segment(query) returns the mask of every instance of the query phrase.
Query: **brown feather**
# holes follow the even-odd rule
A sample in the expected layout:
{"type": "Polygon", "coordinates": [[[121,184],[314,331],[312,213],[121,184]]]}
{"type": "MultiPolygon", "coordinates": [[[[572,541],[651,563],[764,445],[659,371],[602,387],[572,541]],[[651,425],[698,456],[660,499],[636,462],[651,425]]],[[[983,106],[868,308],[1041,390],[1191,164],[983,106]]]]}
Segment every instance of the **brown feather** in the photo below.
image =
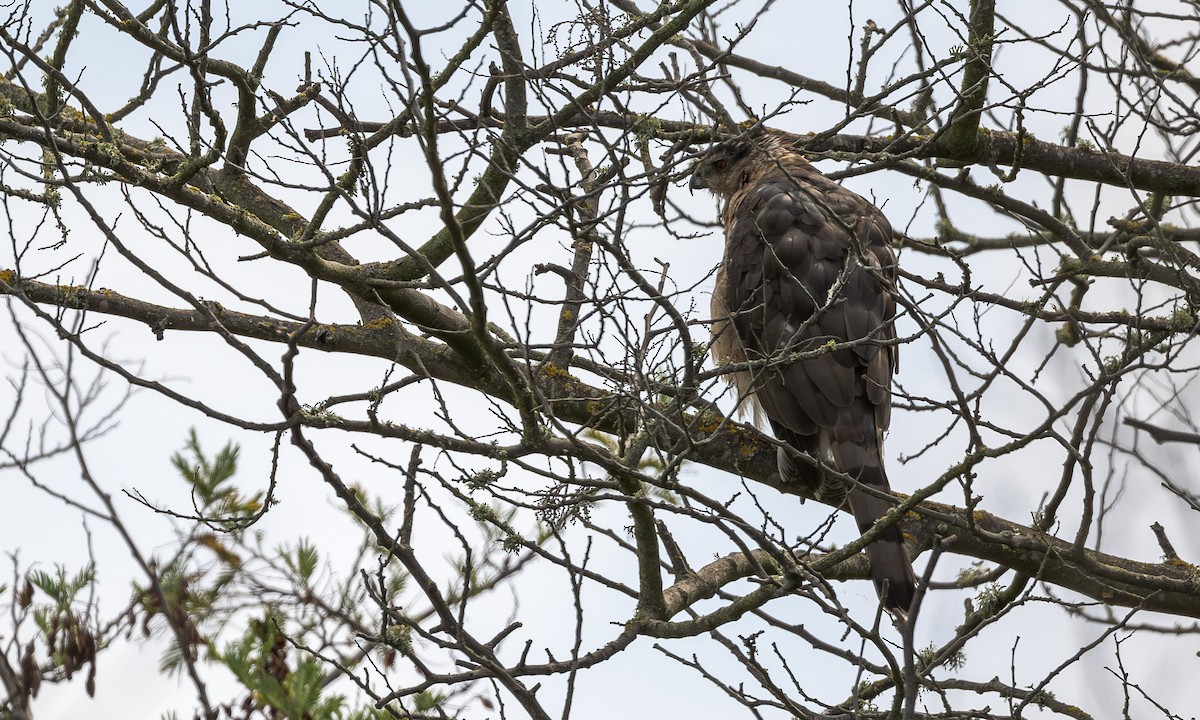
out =
{"type": "MultiPolygon", "coordinates": [[[[894,329],[896,262],[891,248],[892,230],[882,213],[865,199],[830,180],[774,135],[764,131],[717,146],[697,163],[691,185],[710,189],[724,200],[722,216],[726,239],[712,300],[714,357],[719,364],[762,363],[760,367],[728,374],[742,401],[748,398],[766,414],[777,437],[798,451],[809,453],[858,481],[848,491],[848,500],[861,531],[866,533],[891,505],[863,488],[889,491],[882,455],[883,435],[890,421],[891,381],[897,358],[894,329]],[[834,344],[860,340],[853,348],[834,348],[834,344]]],[[[873,579],[886,608],[907,612],[916,584],[900,532],[894,525],[868,547],[873,579]]],[[[787,453],[780,452],[780,468],[785,477],[796,474],[787,453]]]]}

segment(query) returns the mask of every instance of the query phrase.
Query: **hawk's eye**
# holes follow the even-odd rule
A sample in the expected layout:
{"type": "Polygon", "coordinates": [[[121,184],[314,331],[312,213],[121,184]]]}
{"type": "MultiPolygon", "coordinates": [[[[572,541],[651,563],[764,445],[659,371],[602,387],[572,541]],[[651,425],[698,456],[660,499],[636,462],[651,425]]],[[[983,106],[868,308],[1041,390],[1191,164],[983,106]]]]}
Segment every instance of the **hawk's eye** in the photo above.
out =
{"type": "Polygon", "coordinates": [[[727,168],[728,163],[725,159],[721,159],[714,162],[713,166],[717,172],[724,172],[727,168]]]}

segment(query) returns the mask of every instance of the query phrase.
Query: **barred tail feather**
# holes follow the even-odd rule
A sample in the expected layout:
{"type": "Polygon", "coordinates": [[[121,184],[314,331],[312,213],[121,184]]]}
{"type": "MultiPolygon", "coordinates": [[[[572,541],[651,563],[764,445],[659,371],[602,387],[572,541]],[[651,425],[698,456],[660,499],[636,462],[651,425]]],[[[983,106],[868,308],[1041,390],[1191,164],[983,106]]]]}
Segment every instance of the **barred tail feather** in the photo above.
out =
{"type": "MultiPolygon", "coordinates": [[[[899,529],[895,524],[881,533],[866,549],[870,563],[871,576],[878,595],[886,608],[906,614],[912,605],[916,588],[915,576],[899,529]]],[[[849,492],[848,500],[860,531],[865,534],[892,506],[886,500],[867,494],[863,489],[855,488],[849,492]]],[[[880,466],[868,466],[856,475],[860,484],[887,490],[887,480],[880,466]]]]}
{"type": "MultiPolygon", "coordinates": [[[[804,476],[800,466],[791,456],[791,452],[803,452],[838,467],[845,468],[846,473],[857,480],[858,486],[849,488],[848,494],[841,479],[828,475],[814,488],[818,500],[840,506],[843,497],[847,498],[861,534],[867,531],[893,507],[888,501],[870,494],[859,485],[886,491],[890,489],[886,474],[879,462],[878,441],[870,442],[874,435],[873,426],[864,426],[864,433],[847,442],[820,435],[804,436],[792,431],[780,423],[771,422],[775,435],[795,450],[790,451],[780,448],[778,458],[780,474],[787,481],[798,481],[804,476]]],[[[885,530],[866,548],[870,566],[871,577],[882,603],[890,610],[907,614],[916,591],[916,579],[899,528],[894,525],[885,530]]]]}

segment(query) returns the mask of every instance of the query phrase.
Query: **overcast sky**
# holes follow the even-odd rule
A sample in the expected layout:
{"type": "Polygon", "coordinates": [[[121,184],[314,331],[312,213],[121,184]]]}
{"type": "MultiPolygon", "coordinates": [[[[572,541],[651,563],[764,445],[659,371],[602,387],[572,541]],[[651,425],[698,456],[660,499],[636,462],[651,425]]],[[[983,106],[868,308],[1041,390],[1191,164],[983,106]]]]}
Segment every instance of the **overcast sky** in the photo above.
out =
{"type": "MultiPolygon", "coordinates": [[[[84,448],[89,470],[113,496],[145,553],[169,547],[179,522],[151,512],[124,494],[137,491],[154,502],[186,511],[191,503],[169,460],[194,426],[209,452],[232,440],[242,446],[241,483],[260,488],[270,468],[270,437],[226,427],[145,390],[133,394],[112,431],[84,448]]],[[[161,342],[142,324],[107,318],[90,336],[109,339],[109,356],[188,394],[208,398],[223,412],[264,421],[278,420],[275,390],[239,356],[211,336],[168,333],[161,342]]],[[[11,470],[0,470],[0,548],[19,554],[20,567],[79,566],[87,560],[89,539],[99,566],[102,611],[112,612],[126,601],[135,568],[112,530],[82,518],[11,470]]],[[[659,652],[645,638],[621,657],[585,674],[572,716],[584,720],[623,716],[717,717],[737,710],[719,691],[659,652]]],[[[852,32],[869,18],[888,26],[898,13],[888,4],[859,2],[851,19],[844,3],[778,3],[746,41],[756,59],[835,83],[843,83],[852,32]]],[[[159,643],[123,643],[100,660],[96,700],[87,699],[78,680],[67,689],[44,687],[34,717],[155,717],[171,707],[190,717],[194,697],[190,685],[157,674],[159,643]]],[[[982,682],[996,676],[1020,684],[1035,682],[1104,631],[1102,627],[1068,622],[1060,606],[1022,607],[1020,620],[996,625],[969,647],[967,673],[982,682]]],[[[281,461],[279,504],[258,527],[278,544],[313,536],[334,558],[347,557],[358,542],[357,528],[336,506],[332,494],[301,458],[286,451],[281,461]]],[[[976,486],[987,510],[1025,524],[1062,464],[1062,450],[1045,444],[983,466],[976,486]]],[[[1123,660],[1158,702],[1178,710],[1200,706],[1200,692],[1191,681],[1200,669],[1194,641],[1146,634],[1123,646],[1123,660]]],[[[72,69],[104,110],[128,96],[141,80],[143,55],[84,15],[72,69]]],[[[1125,556],[1153,562],[1160,553],[1147,527],[1156,520],[1178,530],[1171,536],[1183,558],[1200,558],[1200,536],[1186,531],[1190,520],[1163,503],[1157,480],[1134,477],[1119,529],[1108,529],[1103,545],[1125,556]]],[[[649,213],[626,239],[632,255],[643,268],[667,260],[677,287],[697,286],[691,298],[704,309],[721,245],[718,236],[672,239],[649,213]]],[[[912,455],[942,432],[945,424],[898,410],[889,437],[890,478],[898,491],[911,492],[962,458],[963,438],[953,433],[944,446],[902,465],[894,459],[912,455]]],[[[272,263],[237,264],[256,248],[213,223],[195,222],[212,260],[242,282],[253,276],[263,296],[299,314],[308,311],[303,276],[272,263]]],[[[530,638],[568,648],[574,619],[561,572],[538,566],[522,582],[519,615],[530,638]]],[[[306,351],[299,365],[302,402],[365,389],[380,382],[387,367],[376,360],[306,351]]],[[[845,183],[882,206],[894,225],[915,236],[933,235],[933,216],[920,188],[899,174],[875,173],[845,183]]],[[[303,26],[284,30],[263,84],[287,93],[297,86],[303,51],[312,50],[319,62],[348,66],[360,51],[335,37],[312,35],[303,26]]],[[[1086,700],[1097,718],[1118,717],[1119,688],[1108,673],[1114,662],[1110,640],[1064,671],[1053,687],[1060,698],[1086,700]]],[[[353,454],[351,441],[397,460],[409,452],[384,441],[319,434],[320,448],[345,476],[388,498],[399,498],[397,480],[353,454]]],[[[112,188],[107,188],[106,217],[151,264],[185,284],[197,279],[179,258],[141,230],[112,188]]],[[[72,230],[68,249],[42,252],[60,259],[84,253],[61,272],[62,282],[82,282],[101,249],[101,238],[70,200],[64,208],[72,230]]],[[[905,346],[897,379],[913,395],[945,397],[949,390],[926,341],[905,346]]],[[[174,306],[181,304],[110,251],[102,261],[96,285],[174,306]]],[[[989,257],[973,265],[975,282],[993,292],[1026,293],[1030,255],[989,257]]],[[[961,619],[965,593],[933,594],[923,613],[918,645],[945,642],[961,619]]],[[[527,269],[550,253],[566,260],[565,241],[548,229],[545,241],[513,255],[502,268],[502,280],[551,293],[552,278],[530,280],[527,269]]],[[[571,3],[540,3],[540,18],[513,2],[517,28],[531,53],[555,51],[539,39],[571,3]]],[[[605,642],[632,609],[627,601],[596,592],[585,647],[605,642]]],[[[819,99],[777,119],[776,126],[798,133],[823,129],[840,119],[842,108],[819,99]]],[[[1022,88],[1045,74],[1047,56],[1004,48],[997,62],[1008,83],[1022,88]]],[[[395,158],[397,194],[430,194],[414,144],[398,144],[395,158]]],[[[63,456],[37,465],[38,479],[70,496],[84,493],[76,459],[63,456]]],[[[981,204],[962,201],[951,210],[965,225],[999,235],[1019,228],[981,204]]],[[[1056,4],[1020,3],[1009,9],[1025,14],[1031,26],[1052,33],[1071,17],[1056,4]]],[[[985,411],[1018,427],[1033,409],[1029,398],[1015,394],[989,398],[985,411]]],[[[764,490],[764,497],[801,528],[824,518],[825,510],[764,490]]],[[[765,80],[744,79],[745,96],[755,107],[772,108],[786,101],[791,89],[765,80]]],[[[1040,372],[1074,392],[1085,359],[1063,352],[1040,372]]],[[[352,99],[361,118],[386,119],[396,112],[363,81],[352,99]]],[[[695,465],[684,478],[717,496],[734,492],[732,477],[695,465]]],[[[818,663],[804,668],[814,686],[851,687],[854,679],[842,667],[818,663]]],[[[1074,85],[1065,82],[1034,95],[1030,107],[1070,110],[1074,85]]],[[[336,293],[324,292],[317,309],[323,320],[353,322],[353,307],[336,293]]],[[[1040,139],[1055,139],[1066,120],[1052,112],[1030,112],[1027,124],[1040,139]]],[[[180,115],[164,105],[161,116],[146,111],[131,118],[124,129],[147,139],[160,134],[151,121],[180,115]]],[[[436,211],[406,219],[404,235],[417,243],[438,229],[436,211]]],[[[11,376],[22,361],[11,324],[0,326],[0,350],[11,376]]],[[[390,410],[409,424],[435,423],[435,406],[408,405],[390,410]]],[[[1191,477],[1197,468],[1193,451],[1164,449],[1165,465],[1191,477]]],[[[14,304],[15,318],[43,339],[47,355],[63,351],[52,335],[14,304]]],[[[466,427],[490,428],[489,416],[470,417],[471,394],[450,397],[466,427]]],[[[996,312],[980,325],[1000,338],[1018,327],[1013,316],[996,312]]],[[[868,582],[843,588],[843,598],[867,608],[875,600],[868,582]]],[[[216,698],[234,685],[218,669],[204,664],[203,674],[216,698]]],[[[14,205],[13,234],[30,233],[41,217],[14,205]]],[[[393,249],[363,242],[348,248],[363,260],[384,259],[393,249]]],[[[715,218],[716,203],[705,194],[684,201],[699,216],[715,218]]],[[[722,554],[731,550],[697,530],[680,539],[722,554]]],[[[810,606],[787,598],[769,608],[777,617],[812,611],[810,606]]],[[[249,66],[254,42],[230,44],[224,57],[249,66]]],[[[28,419],[53,414],[37,390],[26,397],[28,419]]],[[[903,252],[900,261],[915,272],[934,272],[933,259],[903,252]]],[[[595,563],[616,568],[629,559],[597,543],[595,563]]],[[[449,10],[441,3],[411,4],[427,25],[449,10]]],[[[929,25],[927,40],[933,48],[959,44],[951,33],[929,25]]],[[[102,409],[127,392],[119,378],[108,376],[102,409]]],[[[1029,175],[1006,188],[1015,194],[1036,192],[1040,179],[1029,175]]],[[[1128,194],[1111,190],[1111,211],[1098,213],[1100,220],[1129,206],[1128,194]]],[[[509,621],[511,598],[494,600],[497,629],[509,621]]],[[[1029,346],[1051,348],[1053,327],[1040,327],[1029,346]]],[[[1035,373],[1040,354],[1013,358],[1019,372],[1035,373]]],[[[686,658],[706,640],[674,643],[672,651],[686,658]]],[[[949,558],[936,577],[949,581],[963,561],[949,558]]],[[[248,3],[269,18],[279,14],[276,2],[248,3]]],[[[266,358],[279,358],[282,347],[251,342],[266,358]]],[[[11,244],[0,246],[0,269],[13,267],[11,244]]],[[[218,288],[206,286],[197,294],[229,303],[218,288]]],[[[1093,98],[1100,113],[1112,95],[1101,87],[1093,98]]],[[[480,234],[475,257],[487,257],[490,239],[480,234]]],[[[311,211],[312,198],[295,193],[298,210],[311,211]]],[[[609,508],[612,527],[622,527],[621,508],[609,508]]],[[[853,524],[844,521],[839,542],[853,539],[853,524]]],[[[799,616],[793,620],[823,627],[824,618],[799,616]]],[[[939,500],[960,504],[961,495],[948,490],[939,500]]],[[[756,629],[748,622],[728,631],[731,636],[756,629]]],[[[0,389],[0,406],[10,405],[7,387],[0,389]]],[[[546,694],[561,693],[561,684],[548,683],[546,694]]],[[[431,529],[428,544],[447,540],[431,529]]],[[[902,319],[902,334],[916,329],[902,319]]]]}

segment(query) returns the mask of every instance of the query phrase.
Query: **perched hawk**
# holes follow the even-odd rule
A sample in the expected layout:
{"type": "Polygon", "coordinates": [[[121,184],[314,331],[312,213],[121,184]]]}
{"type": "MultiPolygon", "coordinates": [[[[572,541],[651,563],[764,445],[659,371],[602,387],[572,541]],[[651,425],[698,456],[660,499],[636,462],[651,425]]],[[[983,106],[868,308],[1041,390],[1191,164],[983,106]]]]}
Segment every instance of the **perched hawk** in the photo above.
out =
{"type": "MultiPolygon", "coordinates": [[[[722,218],[727,240],[712,299],[714,357],[720,365],[739,363],[751,366],[728,377],[743,399],[757,404],[769,419],[774,435],[796,451],[804,452],[858,481],[846,495],[861,532],[867,531],[890,507],[889,502],[869,492],[889,489],[882,456],[883,435],[890,421],[892,375],[897,359],[894,327],[896,262],[890,246],[893,231],[881,211],[866,200],[825,177],[778,136],[761,128],[714,147],[694,165],[690,187],[708,189],[723,200],[722,218]]],[[[892,526],[867,548],[872,578],[883,604],[892,611],[907,612],[915,591],[914,576],[898,527],[892,526]]],[[[795,461],[781,449],[780,470],[785,477],[796,475],[795,461]]]]}

